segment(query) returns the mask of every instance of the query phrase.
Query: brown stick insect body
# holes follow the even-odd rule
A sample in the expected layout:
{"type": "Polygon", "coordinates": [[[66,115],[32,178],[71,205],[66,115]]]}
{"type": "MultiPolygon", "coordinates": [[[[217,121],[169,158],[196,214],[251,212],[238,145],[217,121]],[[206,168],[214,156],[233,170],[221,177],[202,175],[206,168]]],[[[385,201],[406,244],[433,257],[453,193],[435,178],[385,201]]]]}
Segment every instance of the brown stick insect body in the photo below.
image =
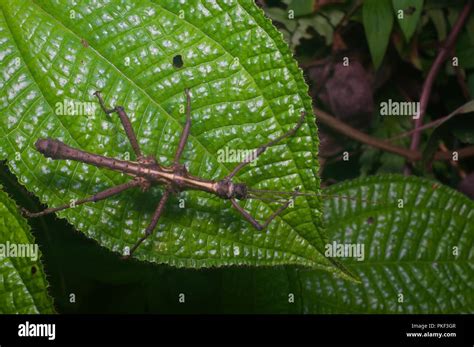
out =
{"type": "MultiPolygon", "coordinates": [[[[166,203],[170,195],[186,190],[199,190],[213,194],[223,199],[228,199],[237,211],[258,230],[264,230],[272,220],[290,205],[291,199],[298,195],[307,195],[312,193],[281,192],[258,190],[251,190],[245,183],[233,183],[232,178],[244,167],[264,152],[267,148],[292,135],[300,128],[304,121],[305,114],[303,111],[295,127],[279,137],[258,148],[252,157],[247,157],[232,170],[226,177],[217,181],[204,179],[189,174],[185,166],[179,163],[190,132],[191,124],[191,104],[189,90],[186,88],[186,120],[175,155],[173,164],[169,167],[160,165],[153,157],[146,157],[142,154],[129,118],[123,107],[119,106],[112,109],[107,109],[99,91],[94,93],[106,114],[117,113],[136,156],[137,161],[126,161],[103,156],[83,151],[69,146],[58,140],[48,138],[38,140],[35,145],[38,151],[46,157],[56,160],[72,160],[124,173],[132,177],[131,181],[107,189],[87,198],[76,201],[74,205],[78,205],[102,200],[134,187],[139,187],[144,191],[148,190],[152,184],[164,185],[165,190],[148,226],[145,230],[144,234],[133,246],[127,256],[131,256],[144,240],[152,234],[163,211],[166,203]],[[259,199],[259,195],[266,192],[291,195],[262,225],[238,204],[237,200],[254,199],[259,199]]],[[[73,204],[68,204],[35,213],[23,210],[24,214],[29,217],[36,217],[70,208],[73,204]]]]}

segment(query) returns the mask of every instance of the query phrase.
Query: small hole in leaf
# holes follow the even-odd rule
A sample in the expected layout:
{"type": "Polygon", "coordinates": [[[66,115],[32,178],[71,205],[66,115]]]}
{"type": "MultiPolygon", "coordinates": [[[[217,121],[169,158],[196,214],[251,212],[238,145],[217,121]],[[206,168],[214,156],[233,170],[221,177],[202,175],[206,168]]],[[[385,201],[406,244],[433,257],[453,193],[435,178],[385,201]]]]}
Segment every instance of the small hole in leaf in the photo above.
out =
{"type": "Polygon", "coordinates": [[[184,64],[183,60],[181,55],[177,55],[173,57],[173,66],[176,68],[181,68],[184,64]]]}
{"type": "Polygon", "coordinates": [[[374,220],[374,218],[373,217],[369,217],[367,220],[368,225],[369,224],[373,224],[374,220]]]}
{"type": "Polygon", "coordinates": [[[32,275],[34,275],[37,271],[37,269],[34,265],[33,267],[32,265],[31,270],[32,275]]]}

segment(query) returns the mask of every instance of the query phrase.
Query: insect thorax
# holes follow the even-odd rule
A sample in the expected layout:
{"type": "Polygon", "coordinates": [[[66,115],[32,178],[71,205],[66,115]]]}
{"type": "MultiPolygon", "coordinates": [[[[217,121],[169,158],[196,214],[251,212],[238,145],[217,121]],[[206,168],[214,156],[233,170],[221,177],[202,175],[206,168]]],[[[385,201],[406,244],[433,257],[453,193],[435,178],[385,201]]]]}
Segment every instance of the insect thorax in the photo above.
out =
{"type": "Polygon", "coordinates": [[[247,186],[242,183],[233,183],[228,180],[222,180],[217,182],[217,187],[216,191],[219,197],[227,199],[235,198],[241,200],[247,198],[247,186]]]}

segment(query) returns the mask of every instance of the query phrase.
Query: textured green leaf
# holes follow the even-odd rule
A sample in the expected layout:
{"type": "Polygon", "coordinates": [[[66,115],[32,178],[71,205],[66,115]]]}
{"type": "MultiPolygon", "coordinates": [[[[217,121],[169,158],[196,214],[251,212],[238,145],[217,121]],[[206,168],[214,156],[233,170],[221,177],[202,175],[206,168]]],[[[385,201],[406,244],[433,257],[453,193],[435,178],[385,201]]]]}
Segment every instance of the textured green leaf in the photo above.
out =
{"type": "Polygon", "coordinates": [[[333,186],[326,190],[326,194],[356,196],[379,202],[377,204],[329,198],[325,202],[327,228],[331,239],[341,243],[360,243],[365,245],[365,259],[361,261],[348,257],[342,262],[360,277],[362,284],[357,284],[340,280],[323,272],[289,267],[269,271],[262,269],[228,271],[223,283],[231,283],[233,289],[227,288],[230,302],[245,284],[258,288],[274,278],[279,282],[273,289],[249,299],[247,306],[242,305],[239,311],[276,312],[336,313],[474,313],[474,202],[456,191],[428,180],[394,175],[387,175],[355,180],[333,186]],[[296,301],[292,304],[288,303],[288,293],[294,293],[296,301]],[[404,208],[398,208],[398,199],[404,199],[404,208]],[[403,302],[399,302],[399,294],[403,294],[403,302]]]}
{"type": "MultiPolygon", "coordinates": [[[[95,1],[11,0],[1,2],[1,79],[0,158],[8,158],[11,170],[25,186],[50,207],[84,197],[127,180],[119,174],[70,161],[49,162],[35,150],[33,144],[40,136],[57,138],[72,146],[104,155],[122,158],[131,150],[117,117],[108,118],[100,112],[90,117],[55,115],[57,103],[69,99],[96,103],[93,91],[101,89],[108,105],[123,105],[130,115],[144,153],[155,156],[163,164],[170,165],[184,122],[184,115],[178,110],[185,104],[184,89],[190,88],[192,96],[192,129],[183,159],[191,173],[210,179],[222,178],[236,163],[220,163],[217,158],[219,149],[254,149],[294,126],[302,108],[308,112],[307,121],[295,137],[268,150],[255,165],[243,170],[238,179],[254,187],[290,190],[297,186],[306,191],[318,192],[317,131],[302,74],[280,34],[252,1],[118,1],[95,1]],[[182,55],[184,66],[178,70],[172,65],[173,56],[182,55]]],[[[229,203],[200,192],[181,193],[187,208],[180,208],[178,198],[171,199],[154,235],[134,253],[139,259],[178,266],[201,267],[240,264],[258,265],[297,264],[334,270],[333,263],[324,257],[321,251],[325,241],[321,225],[321,202],[317,199],[298,198],[294,208],[288,210],[264,232],[257,232],[232,209],[229,203]]],[[[161,195],[161,188],[155,187],[150,192],[128,191],[115,198],[59,213],[85,234],[111,250],[120,252],[134,244],[145,228],[161,195]]],[[[244,207],[261,221],[278,206],[249,200],[244,207]]]]}
{"type": "Polygon", "coordinates": [[[40,255],[38,248],[38,253],[22,253],[22,255],[30,255],[33,257],[21,256],[17,251],[29,247],[38,247],[35,243],[33,236],[30,232],[30,228],[25,219],[21,217],[15,203],[8,197],[6,193],[0,190],[0,314],[7,314],[54,313],[52,301],[47,292],[47,283],[39,257],[40,255]]]}
{"type": "Polygon", "coordinates": [[[388,44],[393,24],[393,17],[392,6],[390,0],[365,0],[363,3],[363,24],[372,58],[375,69],[379,67],[384,57],[388,44]]]}
{"type": "Polygon", "coordinates": [[[418,24],[423,6],[424,0],[392,0],[392,4],[399,24],[406,39],[408,41],[410,40],[418,24]],[[402,11],[403,15],[401,17],[399,11],[402,11]]]}

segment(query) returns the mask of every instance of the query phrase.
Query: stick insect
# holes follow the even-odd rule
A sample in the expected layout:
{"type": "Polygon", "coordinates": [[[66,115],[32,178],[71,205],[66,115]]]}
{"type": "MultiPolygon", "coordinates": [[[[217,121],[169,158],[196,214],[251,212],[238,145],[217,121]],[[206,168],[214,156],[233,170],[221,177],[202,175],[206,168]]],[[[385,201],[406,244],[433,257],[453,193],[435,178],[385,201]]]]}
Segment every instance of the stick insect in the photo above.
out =
{"type": "Polygon", "coordinates": [[[108,188],[91,196],[78,200],[73,204],[66,204],[58,207],[48,208],[40,212],[33,212],[23,209],[24,215],[28,217],[37,217],[67,209],[82,204],[100,201],[121,193],[129,189],[137,187],[146,192],[151,186],[156,184],[164,186],[164,192],[142,236],[138,239],[124,258],[131,257],[137,249],[153,232],[165,208],[166,203],[171,195],[186,190],[197,190],[211,193],[222,199],[230,200],[231,205],[257,230],[262,231],[278,216],[288,207],[296,196],[313,195],[320,195],[313,193],[304,193],[297,190],[290,192],[251,189],[244,183],[236,183],[232,180],[240,170],[263,154],[268,148],[295,134],[305,121],[305,111],[302,112],[295,126],[285,133],[261,146],[254,152],[234,167],[232,171],[220,180],[210,180],[191,175],[180,161],[190,133],[191,125],[191,98],[189,89],[185,89],[186,103],[186,121],[171,166],[164,166],[158,163],[155,158],[143,155],[129,118],[123,106],[107,108],[100,92],[96,90],[94,94],[106,115],[116,113],[119,117],[126,135],[136,156],[136,161],[126,161],[91,153],[71,147],[56,139],[46,138],[38,139],[35,145],[36,149],[46,157],[55,160],[72,160],[127,174],[132,179],[122,184],[108,188]],[[238,200],[254,199],[269,200],[268,194],[280,196],[283,200],[280,206],[262,223],[256,220],[250,213],[240,206],[238,200]]]}

